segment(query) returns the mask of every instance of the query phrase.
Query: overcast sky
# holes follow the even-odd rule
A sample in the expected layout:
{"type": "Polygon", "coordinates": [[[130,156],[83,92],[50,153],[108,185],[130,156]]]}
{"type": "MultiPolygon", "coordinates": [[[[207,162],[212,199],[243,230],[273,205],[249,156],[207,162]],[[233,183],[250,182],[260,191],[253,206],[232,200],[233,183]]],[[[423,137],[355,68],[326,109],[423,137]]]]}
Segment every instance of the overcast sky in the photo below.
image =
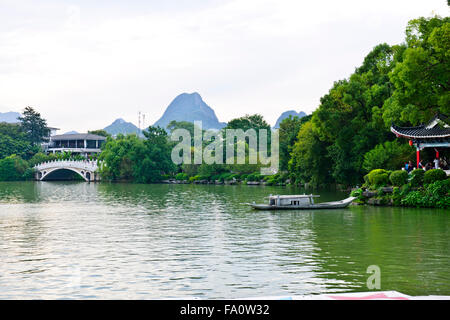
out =
{"type": "Polygon", "coordinates": [[[118,117],[137,124],[138,110],[146,114],[146,125],[154,124],[177,94],[197,91],[213,109],[221,122],[246,114],[261,113],[272,126],[283,111],[294,109],[310,113],[318,106],[320,97],[327,93],[334,81],[348,77],[361,63],[365,55],[378,43],[398,44],[404,40],[404,31],[409,19],[437,14],[447,17],[449,13],[446,0],[381,0],[375,1],[347,0],[173,0],[129,1],[0,0],[0,112],[21,111],[28,105],[35,107],[48,121],[49,125],[61,128],[60,133],[72,130],[81,132],[105,127],[118,117]]]}

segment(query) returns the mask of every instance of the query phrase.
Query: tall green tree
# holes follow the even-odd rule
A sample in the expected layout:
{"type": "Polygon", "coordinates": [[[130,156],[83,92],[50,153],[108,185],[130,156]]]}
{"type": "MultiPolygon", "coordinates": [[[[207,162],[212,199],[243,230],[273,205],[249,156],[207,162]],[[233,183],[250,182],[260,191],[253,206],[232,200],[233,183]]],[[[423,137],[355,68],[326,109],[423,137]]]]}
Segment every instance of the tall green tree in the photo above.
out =
{"type": "Polygon", "coordinates": [[[387,44],[382,44],[375,47],[366,57],[363,63],[348,80],[337,81],[327,95],[321,98],[321,103],[318,109],[312,115],[312,130],[327,147],[327,155],[330,160],[330,165],[334,182],[347,185],[356,184],[364,174],[362,164],[364,155],[376,145],[385,140],[394,138],[385,126],[380,115],[380,111],[385,100],[391,96],[392,90],[388,75],[394,65],[395,50],[387,44]]]}
{"type": "Polygon", "coordinates": [[[415,125],[426,122],[437,113],[450,114],[450,17],[441,18],[436,16],[431,18],[420,18],[409,21],[406,31],[406,48],[402,53],[395,67],[389,75],[390,79],[395,89],[392,96],[383,104],[383,118],[387,126],[393,122],[403,125],[415,125]]]}
{"type": "Polygon", "coordinates": [[[331,173],[331,165],[332,163],[327,151],[327,144],[323,143],[315,132],[314,133],[312,122],[310,120],[301,126],[298,135],[297,140],[294,145],[288,165],[291,180],[295,183],[310,183],[313,187],[325,186],[332,182],[331,173]]]}
{"type": "MultiPolygon", "coordinates": [[[[258,146],[259,148],[259,129],[263,129],[267,130],[268,134],[267,136],[269,141],[268,142],[268,147],[270,151],[270,142],[271,134],[270,136],[271,129],[270,125],[264,120],[263,116],[259,114],[249,115],[248,114],[242,117],[233,119],[227,123],[227,126],[223,129],[241,129],[245,132],[250,129],[255,129],[257,136],[258,146]]],[[[246,143],[248,144],[248,139],[246,139],[246,143]]],[[[225,139],[227,137],[224,135],[225,139]]]]}
{"type": "Polygon", "coordinates": [[[311,115],[300,118],[296,116],[294,117],[290,116],[286,118],[280,123],[279,129],[279,145],[280,169],[284,171],[288,169],[288,163],[290,159],[292,150],[297,140],[298,134],[300,129],[303,124],[307,122],[311,119],[311,115]]]}
{"type": "Polygon", "coordinates": [[[172,162],[171,155],[172,145],[169,141],[167,133],[163,128],[150,126],[147,130],[143,132],[146,139],[144,142],[145,148],[141,150],[142,154],[136,154],[139,158],[135,160],[140,163],[138,166],[134,167],[134,176],[136,181],[146,183],[154,182],[162,180],[164,175],[174,172],[175,168],[175,164],[172,162]],[[138,160],[142,157],[142,161],[138,160]]]}
{"type": "Polygon", "coordinates": [[[134,134],[126,135],[119,134],[115,139],[110,137],[109,137],[99,157],[103,164],[100,171],[102,178],[113,181],[122,180],[133,180],[133,170],[132,166],[134,165],[133,160],[134,150],[144,143],[134,134]]]}
{"type": "Polygon", "coordinates": [[[21,126],[23,130],[26,134],[29,140],[32,145],[38,145],[43,142],[49,141],[50,130],[47,126],[46,120],[42,118],[40,114],[31,107],[27,106],[23,112],[22,116],[18,118],[21,126]]]}

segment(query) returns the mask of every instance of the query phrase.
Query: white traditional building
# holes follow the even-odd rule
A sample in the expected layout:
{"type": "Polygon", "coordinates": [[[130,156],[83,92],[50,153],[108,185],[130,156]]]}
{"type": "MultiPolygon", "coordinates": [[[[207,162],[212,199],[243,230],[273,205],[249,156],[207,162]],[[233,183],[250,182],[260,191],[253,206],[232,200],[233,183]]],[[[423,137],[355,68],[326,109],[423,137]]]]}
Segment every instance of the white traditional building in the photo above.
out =
{"type": "Polygon", "coordinates": [[[106,137],[98,135],[87,133],[83,133],[79,134],[70,134],[54,135],[50,137],[50,140],[46,146],[46,153],[70,152],[73,154],[79,154],[86,157],[95,154],[100,153],[102,144],[104,144],[106,140],[106,137]]]}

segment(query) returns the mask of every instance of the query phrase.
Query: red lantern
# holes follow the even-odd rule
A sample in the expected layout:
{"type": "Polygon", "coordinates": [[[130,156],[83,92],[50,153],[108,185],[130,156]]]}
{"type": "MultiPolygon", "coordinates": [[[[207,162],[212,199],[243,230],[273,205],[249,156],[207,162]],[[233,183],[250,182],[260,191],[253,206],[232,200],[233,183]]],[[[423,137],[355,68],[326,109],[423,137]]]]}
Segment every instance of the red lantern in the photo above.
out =
{"type": "Polygon", "coordinates": [[[409,145],[412,146],[413,145],[413,141],[411,140],[409,140],[409,145]]]}

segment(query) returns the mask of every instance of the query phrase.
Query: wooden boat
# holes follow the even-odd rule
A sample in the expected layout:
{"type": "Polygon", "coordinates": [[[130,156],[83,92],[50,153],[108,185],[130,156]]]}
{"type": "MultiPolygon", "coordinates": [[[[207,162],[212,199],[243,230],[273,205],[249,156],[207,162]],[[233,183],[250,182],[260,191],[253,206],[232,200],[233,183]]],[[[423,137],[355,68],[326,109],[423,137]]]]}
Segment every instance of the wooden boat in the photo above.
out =
{"type": "Polygon", "coordinates": [[[343,200],[337,201],[318,203],[314,203],[314,198],[321,197],[318,195],[305,195],[269,195],[269,204],[263,204],[249,203],[254,209],[261,210],[288,210],[311,209],[327,209],[344,208],[348,206],[357,197],[350,197],[343,200]]]}

